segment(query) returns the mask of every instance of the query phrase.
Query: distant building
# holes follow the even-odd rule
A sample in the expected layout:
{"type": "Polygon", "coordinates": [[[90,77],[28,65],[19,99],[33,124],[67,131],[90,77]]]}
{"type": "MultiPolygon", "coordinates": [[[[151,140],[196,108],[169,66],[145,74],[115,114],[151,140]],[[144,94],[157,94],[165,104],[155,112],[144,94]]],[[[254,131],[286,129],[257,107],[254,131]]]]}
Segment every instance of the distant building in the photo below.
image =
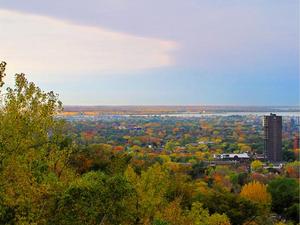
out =
{"type": "Polygon", "coordinates": [[[294,150],[299,149],[299,147],[300,139],[298,134],[297,134],[294,136],[293,147],[294,150]]]}
{"type": "Polygon", "coordinates": [[[242,160],[246,160],[250,159],[250,156],[246,153],[231,153],[229,154],[224,154],[214,155],[215,160],[216,159],[223,160],[237,160],[235,161],[242,160]]]}
{"type": "Polygon", "coordinates": [[[278,162],[282,161],[282,117],[271,113],[269,116],[264,116],[263,124],[264,128],[264,153],[267,160],[273,162],[278,162]]]}

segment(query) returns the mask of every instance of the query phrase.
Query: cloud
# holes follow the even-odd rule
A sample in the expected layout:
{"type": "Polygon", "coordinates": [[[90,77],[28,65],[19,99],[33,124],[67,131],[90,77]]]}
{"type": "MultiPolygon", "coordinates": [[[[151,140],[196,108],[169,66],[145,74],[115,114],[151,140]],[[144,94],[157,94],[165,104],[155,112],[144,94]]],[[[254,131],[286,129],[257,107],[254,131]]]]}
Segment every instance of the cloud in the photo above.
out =
{"type": "Polygon", "coordinates": [[[0,26],[1,30],[0,41],[0,59],[8,62],[8,72],[24,72],[30,74],[35,78],[39,79],[43,75],[51,75],[51,77],[45,77],[50,80],[61,80],[65,78],[75,78],[83,74],[95,74],[102,75],[116,73],[127,73],[160,67],[169,66],[174,63],[171,53],[177,48],[177,43],[169,40],[164,40],[153,38],[141,37],[124,33],[111,31],[97,26],[97,27],[78,25],[61,20],[48,17],[21,13],[8,10],[0,10],[0,26]]]}
{"type": "Polygon", "coordinates": [[[177,0],[121,0],[88,0],[88,4],[84,1],[60,0],[43,1],[39,0],[9,0],[2,3],[0,7],[40,15],[46,15],[52,18],[58,18],[76,23],[96,26],[119,32],[129,33],[135,36],[150,37],[174,40],[180,44],[180,50],[171,54],[176,60],[176,68],[193,68],[211,74],[242,74],[246,72],[255,75],[259,69],[263,74],[267,69],[272,73],[281,70],[285,71],[289,70],[298,72],[299,50],[299,1],[293,0],[289,1],[259,0],[246,1],[232,0],[223,1],[201,0],[191,0],[187,1],[177,0]]]}

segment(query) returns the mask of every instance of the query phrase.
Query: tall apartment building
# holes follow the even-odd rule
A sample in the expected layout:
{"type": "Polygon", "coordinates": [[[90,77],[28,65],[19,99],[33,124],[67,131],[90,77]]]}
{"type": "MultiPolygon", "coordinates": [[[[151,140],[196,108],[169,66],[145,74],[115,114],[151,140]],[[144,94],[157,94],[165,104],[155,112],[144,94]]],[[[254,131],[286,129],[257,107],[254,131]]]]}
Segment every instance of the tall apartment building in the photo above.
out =
{"type": "Polygon", "coordinates": [[[264,128],[264,153],[267,160],[271,162],[278,162],[282,161],[282,117],[271,113],[269,116],[264,116],[263,124],[264,128]]]}
{"type": "Polygon", "coordinates": [[[300,141],[299,134],[295,134],[294,137],[293,144],[293,148],[294,150],[299,149],[300,143],[300,141]]]}

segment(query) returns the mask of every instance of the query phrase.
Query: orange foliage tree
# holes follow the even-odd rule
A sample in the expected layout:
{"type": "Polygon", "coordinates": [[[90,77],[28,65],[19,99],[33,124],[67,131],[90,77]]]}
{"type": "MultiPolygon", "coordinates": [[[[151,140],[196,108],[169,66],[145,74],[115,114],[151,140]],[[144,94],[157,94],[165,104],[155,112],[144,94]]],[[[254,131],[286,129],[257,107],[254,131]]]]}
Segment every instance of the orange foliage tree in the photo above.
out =
{"type": "Polygon", "coordinates": [[[296,162],[291,162],[286,164],[285,167],[285,171],[288,177],[295,178],[299,178],[300,168],[300,162],[298,161],[294,161],[296,162]]]}
{"type": "Polygon", "coordinates": [[[243,197],[253,202],[266,205],[266,204],[270,204],[271,200],[271,196],[270,195],[267,191],[267,186],[263,184],[256,181],[253,181],[243,186],[240,195],[243,197]]]}

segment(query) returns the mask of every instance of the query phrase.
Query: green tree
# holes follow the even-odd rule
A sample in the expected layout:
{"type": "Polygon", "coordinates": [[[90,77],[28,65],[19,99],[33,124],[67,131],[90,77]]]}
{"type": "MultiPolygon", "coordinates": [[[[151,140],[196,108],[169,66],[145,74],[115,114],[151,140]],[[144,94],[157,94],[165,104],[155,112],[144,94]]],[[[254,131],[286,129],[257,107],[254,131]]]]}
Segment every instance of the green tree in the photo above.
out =
{"type": "Polygon", "coordinates": [[[61,123],[61,121],[54,120],[54,115],[58,112],[62,110],[61,102],[58,101],[57,95],[52,92],[45,93],[35,86],[35,84],[27,81],[24,74],[17,74],[15,80],[15,87],[13,88],[8,87],[4,97],[4,105],[1,109],[0,134],[1,155],[3,161],[4,153],[7,156],[13,153],[20,154],[29,149],[34,147],[49,148],[52,143],[57,144],[57,132],[61,123]]]}
{"type": "Polygon", "coordinates": [[[192,205],[191,210],[183,210],[180,204],[180,199],[176,199],[168,204],[164,209],[157,213],[157,217],[154,224],[158,222],[163,224],[178,225],[183,225],[181,224],[188,225],[230,225],[230,221],[228,217],[224,214],[220,214],[216,213],[210,215],[208,209],[203,208],[203,204],[199,202],[194,202],[192,205]]]}
{"type": "Polygon", "coordinates": [[[171,140],[169,141],[165,144],[165,148],[164,149],[168,151],[174,151],[178,145],[178,143],[174,141],[171,140]]]}
{"type": "Polygon", "coordinates": [[[77,225],[85,224],[89,225],[98,224],[119,224],[128,220],[131,214],[132,213],[128,210],[127,203],[128,199],[132,194],[132,187],[123,176],[118,175],[111,177],[106,176],[103,172],[90,172],[83,175],[82,178],[78,179],[71,183],[69,187],[58,198],[52,215],[50,218],[50,224],[73,225],[79,224],[77,225]]]}
{"type": "Polygon", "coordinates": [[[256,216],[258,216],[258,209],[255,204],[236,195],[228,192],[224,192],[214,191],[208,195],[202,196],[201,200],[204,202],[204,206],[208,208],[210,213],[217,213],[221,214],[225,213],[230,219],[230,220],[233,225],[237,225],[242,224],[247,221],[256,216]]]}
{"type": "Polygon", "coordinates": [[[207,209],[203,208],[203,204],[199,202],[194,202],[191,209],[188,214],[188,216],[194,225],[230,225],[230,221],[226,214],[221,214],[215,213],[211,215],[209,215],[209,211],[207,209]]]}
{"type": "Polygon", "coordinates": [[[194,179],[199,178],[204,176],[207,168],[207,166],[203,161],[199,161],[201,162],[198,162],[192,165],[192,171],[191,169],[190,174],[194,179]]]}
{"type": "Polygon", "coordinates": [[[5,63],[0,63],[0,90],[1,94],[0,123],[0,170],[1,204],[1,218],[13,217],[12,219],[13,223],[17,224],[38,223],[43,224],[46,220],[49,206],[50,208],[52,196],[56,194],[69,180],[73,179],[73,171],[68,167],[69,155],[73,148],[72,143],[66,145],[64,131],[64,122],[55,118],[56,113],[62,110],[62,105],[57,95],[52,92],[45,93],[33,83],[27,81],[24,74],[15,74],[15,84],[13,88],[9,87],[3,92],[5,63]]]}
{"type": "Polygon", "coordinates": [[[293,221],[298,222],[299,214],[299,184],[295,179],[289,178],[278,178],[276,179],[271,181],[268,186],[268,190],[272,197],[272,210],[277,213],[284,216],[285,218],[295,220],[293,221]]]}
{"type": "Polygon", "coordinates": [[[137,224],[141,223],[144,224],[152,223],[155,215],[163,206],[167,203],[166,198],[167,191],[170,183],[168,171],[164,168],[159,165],[160,164],[155,164],[146,171],[142,171],[141,175],[137,175],[131,166],[126,170],[125,175],[130,182],[134,188],[135,195],[132,197],[128,203],[128,207],[134,212],[135,216],[134,223],[137,224]]]}

